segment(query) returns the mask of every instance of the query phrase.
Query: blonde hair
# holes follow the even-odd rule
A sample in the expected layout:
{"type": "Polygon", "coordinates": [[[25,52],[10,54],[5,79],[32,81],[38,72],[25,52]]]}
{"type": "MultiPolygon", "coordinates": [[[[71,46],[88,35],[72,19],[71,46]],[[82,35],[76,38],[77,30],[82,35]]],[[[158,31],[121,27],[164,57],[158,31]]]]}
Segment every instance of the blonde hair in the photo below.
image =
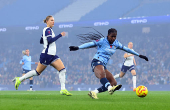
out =
{"type": "Polygon", "coordinates": [[[22,53],[24,55],[26,55],[25,50],[23,50],[22,53]]]}
{"type": "Polygon", "coordinates": [[[22,52],[23,55],[26,55],[26,50],[30,50],[28,49],[24,50],[22,52]]]}
{"type": "Polygon", "coordinates": [[[131,43],[134,44],[131,42],[129,42],[128,45],[131,43]]]}
{"type": "Polygon", "coordinates": [[[47,24],[47,21],[53,16],[50,15],[46,17],[47,18],[43,20],[45,24],[46,22],[47,24]]]}

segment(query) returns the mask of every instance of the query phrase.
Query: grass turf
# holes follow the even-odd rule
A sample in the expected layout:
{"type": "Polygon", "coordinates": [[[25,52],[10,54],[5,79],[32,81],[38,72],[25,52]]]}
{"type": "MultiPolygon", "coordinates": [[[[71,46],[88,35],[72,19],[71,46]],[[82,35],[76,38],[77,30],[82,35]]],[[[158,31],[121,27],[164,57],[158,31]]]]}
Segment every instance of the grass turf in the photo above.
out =
{"type": "Polygon", "coordinates": [[[108,92],[98,94],[98,100],[92,99],[87,95],[88,91],[72,91],[73,95],[74,96],[63,96],[59,94],[59,91],[32,91],[34,92],[28,91],[0,91],[0,110],[111,110],[162,110],[170,110],[170,91],[149,91],[148,95],[144,98],[141,98],[137,97],[135,92],[131,91],[116,91],[113,95],[109,95],[108,92]]]}

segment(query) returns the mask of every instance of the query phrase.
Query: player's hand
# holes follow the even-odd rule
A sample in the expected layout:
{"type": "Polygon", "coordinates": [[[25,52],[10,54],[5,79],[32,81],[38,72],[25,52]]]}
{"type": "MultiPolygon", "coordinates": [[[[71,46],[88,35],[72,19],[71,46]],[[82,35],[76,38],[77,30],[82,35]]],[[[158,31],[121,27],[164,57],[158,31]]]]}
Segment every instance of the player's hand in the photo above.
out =
{"type": "Polygon", "coordinates": [[[67,34],[65,32],[61,32],[61,35],[64,36],[67,34]]]}
{"type": "Polygon", "coordinates": [[[38,64],[38,62],[35,62],[35,64],[38,64]]]}
{"type": "Polygon", "coordinates": [[[139,57],[146,60],[147,62],[148,60],[148,58],[147,57],[143,55],[139,55],[139,57]]]}
{"type": "Polygon", "coordinates": [[[70,46],[69,49],[70,47],[70,51],[75,51],[79,49],[79,47],[77,46],[70,46]]]}
{"type": "Polygon", "coordinates": [[[24,65],[24,62],[22,62],[22,65],[24,65]]]}

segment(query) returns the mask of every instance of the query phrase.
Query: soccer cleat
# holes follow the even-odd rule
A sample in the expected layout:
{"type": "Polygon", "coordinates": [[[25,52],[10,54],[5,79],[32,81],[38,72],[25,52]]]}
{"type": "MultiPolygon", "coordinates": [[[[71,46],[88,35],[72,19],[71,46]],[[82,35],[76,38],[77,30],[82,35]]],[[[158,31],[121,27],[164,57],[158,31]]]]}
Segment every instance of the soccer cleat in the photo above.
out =
{"type": "Polygon", "coordinates": [[[61,90],[60,93],[61,95],[72,96],[71,92],[70,94],[65,88],[65,90],[61,90]]]}
{"type": "Polygon", "coordinates": [[[91,91],[87,94],[93,99],[100,99],[98,98],[96,93],[92,91],[91,91]]]}
{"type": "Polygon", "coordinates": [[[133,91],[136,92],[136,88],[134,88],[133,91]]]}
{"type": "Polygon", "coordinates": [[[21,80],[20,82],[19,77],[15,77],[13,80],[13,83],[15,80],[15,89],[18,90],[18,88],[21,83],[21,80]]]}
{"type": "Polygon", "coordinates": [[[114,86],[108,91],[111,96],[115,91],[120,89],[122,86],[123,85],[117,85],[115,86],[114,86]]]}

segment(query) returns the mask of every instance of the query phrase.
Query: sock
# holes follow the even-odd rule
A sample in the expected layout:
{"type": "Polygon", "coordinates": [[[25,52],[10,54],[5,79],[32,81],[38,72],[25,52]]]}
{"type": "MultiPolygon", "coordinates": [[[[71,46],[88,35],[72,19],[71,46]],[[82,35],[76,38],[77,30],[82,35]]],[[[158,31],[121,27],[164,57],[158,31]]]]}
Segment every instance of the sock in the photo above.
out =
{"type": "Polygon", "coordinates": [[[27,73],[18,79],[22,82],[24,80],[34,76],[38,76],[39,74],[40,73],[36,72],[36,70],[33,70],[27,73]]]}
{"type": "Polygon", "coordinates": [[[106,89],[111,90],[109,89],[113,87],[111,85],[110,82],[106,79],[108,78],[103,78],[101,79],[100,80],[101,83],[106,89]]]}
{"type": "Polygon", "coordinates": [[[32,89],[33,85],[33,80],[30,80],[30,89],[32,89]]]}
{"type": "MultiPolygon", "coordinates": [[[[98,93],[104,92],[108,90],[108,89],[103,86],[101,86],[101,87],[97,89],[98,93]]],[[[95,90],[94,92],[96,93],[95,90]]]]}
{"type": "Polygon", "coordinates": [[[97,93],[95,94],[99,93],[98,88],[97,90],[93,90],[93,92],[97,93]]]}
{"type": "Polygon", "coordinates": [[[65,77],[66,69],[65,68],[59,71],[59,78],[61,85],[61,90],[64,90],[65,88],[65,77]]]}
{"type": "Polygon", "coordinates": [[[117,73],[114,77],[115,79],[120,77],[119,73],[118,75],[117,73]]]}
{"type": "Polygon", "coordinates": [[[136,88],[136,75],[133,75],[133,88],[136,88]]]}

